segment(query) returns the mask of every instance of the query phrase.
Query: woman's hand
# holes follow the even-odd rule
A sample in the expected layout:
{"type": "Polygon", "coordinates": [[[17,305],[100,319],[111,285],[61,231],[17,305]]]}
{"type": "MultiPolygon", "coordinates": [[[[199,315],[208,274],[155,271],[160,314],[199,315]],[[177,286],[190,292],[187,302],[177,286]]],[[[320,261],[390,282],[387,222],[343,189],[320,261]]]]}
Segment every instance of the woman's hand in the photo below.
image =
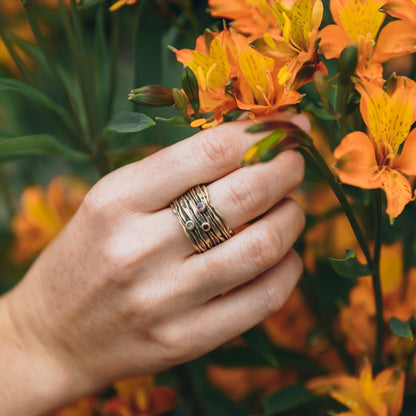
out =
{"type": "Polygon", "coordinates": [[[1,337],[8,339],[0,348],[0,374],[9,374],[0,385],[0,413],[18,415],[41,414],[103,387],[120,378],[159,371],[202,355],[247,330],[281,307],[296,284],[302,270],[301,259],[290,249],[304,227],[304,215],[299,204],[285,197],[302,182],[304,171],[302,156],[293,151],[286,151],[267,163],[246,167],[239,166],[243,154],[261,137],[244,132],[249,123],[241,120],[206,131],[114,172],[99,181],[88,194],[76,215],[54,242],[42,253],[21,283],[0,302],[1,337]],[[169,205],[192,186],[207,183],[210,199],[232,229],[239,231],[232,238],[202,254],[196,254],[169,205]],[[246,227],[242,226],[265,212],[266,216],[246,227]]]}

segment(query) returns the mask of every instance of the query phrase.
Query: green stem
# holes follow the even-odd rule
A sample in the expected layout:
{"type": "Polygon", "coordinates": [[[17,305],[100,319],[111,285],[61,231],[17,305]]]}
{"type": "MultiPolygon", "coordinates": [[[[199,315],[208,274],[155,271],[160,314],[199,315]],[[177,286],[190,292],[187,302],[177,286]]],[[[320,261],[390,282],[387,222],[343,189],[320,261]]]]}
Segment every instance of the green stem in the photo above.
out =
{"type": "Polygon", "coordinates": [[[63,26],[63,27],[74,62],[76,67],[76,71],[83,100],[83,105],[87,116],[88,130],[86,141],[91,147],[94,135],[93,132],[91,111],[89,103],[89,95],[87,91],[89,87],[86,78],[84,63],[80,48],[80,42],[76,38],[71,23],[68,12],[65,5],[64,0],[59,0],[59,13],[63,26]]]}
{"type": "Polygon", "coordinates": [[[340,184],[333,174],[320,154],[313,144],[309,144],[306,149],[313,157],[332,190],[336,196],[345,212],[357,240],[363,252],[367,262],[371,270],[375,269],[373,260],[365,237],[357,221],[350,205],[340,184]]]}
{"type": "Polygon", "coordinates": [[[111,167],[110,163],[106,154],[106,146],[105,142],[98,142],[94,153],[92,156],[92,162],[100,177],[102,177],[108,174],[112,170],[111,167]]]}
{"type": "Polygon", "coordinates": [[[349,90],[350,84],[345,85],[338,83],[338,92],[337,96],[339,115],[339,122],[341,139],[346,136],[348,132],[347,117],[347,101],[349,90]]]}
{"type": "Polygon", "coordinates": [[[34,83],[32,77],[30,73],[27,69],[19,55],[17,53],[12,44],[12,43],[8,37],[7,33],[4,32],[2,28],[2,24],[0,22],[0,37],[3,41],[5,46],[17,67],[24,78],[27,82],[33,85],[34,83]]]}
{"type": "MultiPolygon", "coordinates": [[[[53,60],[48,51],[45,40],[42,34],[36,19],[35,17],[35,13],[30,2],[23,2],[28,22],[38,45],[45,59],[48,68],[54,78],[59,85],[71,117],[74,127],[79,138],[83,138],[84,137],[81,125],[78,118],[70,96],[63,80],[53,60]]],[[[83,148],[86,149],[85,143],[83,148]]]]}
{"type": "Polygon", "coordinates": [[[322,173],[328,182],[331,188],[337,197],[346,214],[358,242],[363,252],[369,267],[372,271],[373,290],[375,299],[376,309],[376,350],[374,362],[374,370],[379,371],[382,366],[383,338],[384,331],[383,324],[383,304],[380,275],[379,271],[381,240],[381,222],[382,218],[381,203],[381,190],[377,190],[376,197],[376,226],[375,245],[374,260],[371,254],[366,239],[357,221],[349,203],[344,193],[340,184],[336,179],[330,170],[325,161],[311,142],[307,147],[307,149],[316,161],[322,173]]]}
{"type": "Polygon", "coordinates": [[[406,379],[406,390],[408,389],[410,382],[410,378],[413,374],[414,362],[416,354],[416,342],[414,342],[414,344],[410,354],[407,361],[405,369],[406,379]]]}
{"type": "Polygon", "coordinates": [[[118,69],[117,60],[119,46],[120,30],[120,16],[117,12],[112,14],[112,22],[111,43],[110,66],[110,86],[108,100],[108,107],[106,121],[110,120],[113,110],[114,103],[115,99],[115,95],[117,76],[118,69]]]}
{"type": "Polygon", "coordinates": [[[376,189],[375,192],[375,236],[374,259],[374,272],[372,276],[373,290],[376,307],[376,348],[374,362],[374,370],[376,373],[382,369],[382,361],[384,337],[383,312],[383,303],[381,282],[380,273],[380,261],[382,237],[382,189],[376,189]]]}
{"type": "Polygon", "coordinates": [[[133,35],[134,63],[133,68],[134,66],[134,77],[133,84],[136,88],[139,84],[140,80],[138,76],[139,72],[139,65],[143,65],[139,58],[140,54],[140,45],[138,41],[139,36],[139,32],[141,25],[141,21],[144,9],[146,5],[147,0],[140,1],[137,9],[137,13],[135,17],[135,21],[133,35]]]}

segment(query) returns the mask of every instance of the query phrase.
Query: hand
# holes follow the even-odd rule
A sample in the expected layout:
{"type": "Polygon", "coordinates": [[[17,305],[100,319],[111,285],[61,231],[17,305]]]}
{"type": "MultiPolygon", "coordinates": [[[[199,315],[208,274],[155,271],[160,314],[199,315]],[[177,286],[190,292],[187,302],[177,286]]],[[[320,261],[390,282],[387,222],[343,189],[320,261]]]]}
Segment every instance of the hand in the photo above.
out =
{"type": "MultiPolygon", "coordinates": [[[[9,414],[40,414],[105,386],[119,378],[156,372],[200,356],[249,329],[280,308],[296,284],[302,270],[301,260],[291,248],[304,226],[304,214],[299,204],[285,197],[302,182],[304,171],[303,159],[296,151],[286,151],[267,163],[242,168],[239,164],[244,152],[261,137],[244,132],[249,122],[239,121],[205,131],[165,149],[143,160],[113,172],[98,182],[88,194],[76,215],[54,242],[43,252],[20,284],[1,301],[0,316],[4,316],[6,308],[10,317],[8,333],[19,354],[12,371],[19,371],[21,393],[20,402],[12,383],[0,385],[0,409],[7,409],[9,414]],[[207,182],[211,201],[232,229],[241,229],[232,238],[202,254],[196,254],[169,205],[172,201],[192,187],[207,182]],[[246,227],[241,227],[266,211],[266,216],[246,227]]],[[[3,369],[14,365],[0,359],[0,371],[5,374],[3,369]]]]}

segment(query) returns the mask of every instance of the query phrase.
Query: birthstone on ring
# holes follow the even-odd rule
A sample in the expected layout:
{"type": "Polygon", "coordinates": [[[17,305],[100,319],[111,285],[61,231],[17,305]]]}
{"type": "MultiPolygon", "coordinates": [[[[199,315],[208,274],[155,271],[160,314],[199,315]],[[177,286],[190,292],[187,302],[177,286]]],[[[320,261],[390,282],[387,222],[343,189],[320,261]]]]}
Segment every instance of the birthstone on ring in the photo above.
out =
{"type": "Polygon", "coordinates": [[[209,231],[211,228],[210,224],[207,222],[205,222],[201,224],[201,228],[205,231],[209,231]]]}
{"type": "Polygon", "coordinates": [[[187,221],[185,225],[188,230],[193,230],[195,226],[194,222],[190,220],[188,221],[187,221]]]}
{"type": "Polygon", "coordinates": [[[206,204],[202,202],[200,202],[197,204],[197,208],[199,212],[204,212],[206,208],[206,204]]]}

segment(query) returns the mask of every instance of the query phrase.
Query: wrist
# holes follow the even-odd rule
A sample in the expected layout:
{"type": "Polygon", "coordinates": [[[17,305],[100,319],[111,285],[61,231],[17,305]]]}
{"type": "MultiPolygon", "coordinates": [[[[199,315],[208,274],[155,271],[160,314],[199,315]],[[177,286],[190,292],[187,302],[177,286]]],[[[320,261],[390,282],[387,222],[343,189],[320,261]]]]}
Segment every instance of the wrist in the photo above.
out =
{"type": "Polygon", "coordinates": [[[22,323],[21,319],[22,315],[18,305],[14,302],[19,293],[15,290],[0,299],[0,353],[0,401],[0,414],[27,415],[33,416],[45,414],[74,401],[84,394],[85,387],[77,379],[76,375],[71,366],[58,359],[52,350],[41,342],[37,338],[28,327],[28,322],[22,323]]]}

